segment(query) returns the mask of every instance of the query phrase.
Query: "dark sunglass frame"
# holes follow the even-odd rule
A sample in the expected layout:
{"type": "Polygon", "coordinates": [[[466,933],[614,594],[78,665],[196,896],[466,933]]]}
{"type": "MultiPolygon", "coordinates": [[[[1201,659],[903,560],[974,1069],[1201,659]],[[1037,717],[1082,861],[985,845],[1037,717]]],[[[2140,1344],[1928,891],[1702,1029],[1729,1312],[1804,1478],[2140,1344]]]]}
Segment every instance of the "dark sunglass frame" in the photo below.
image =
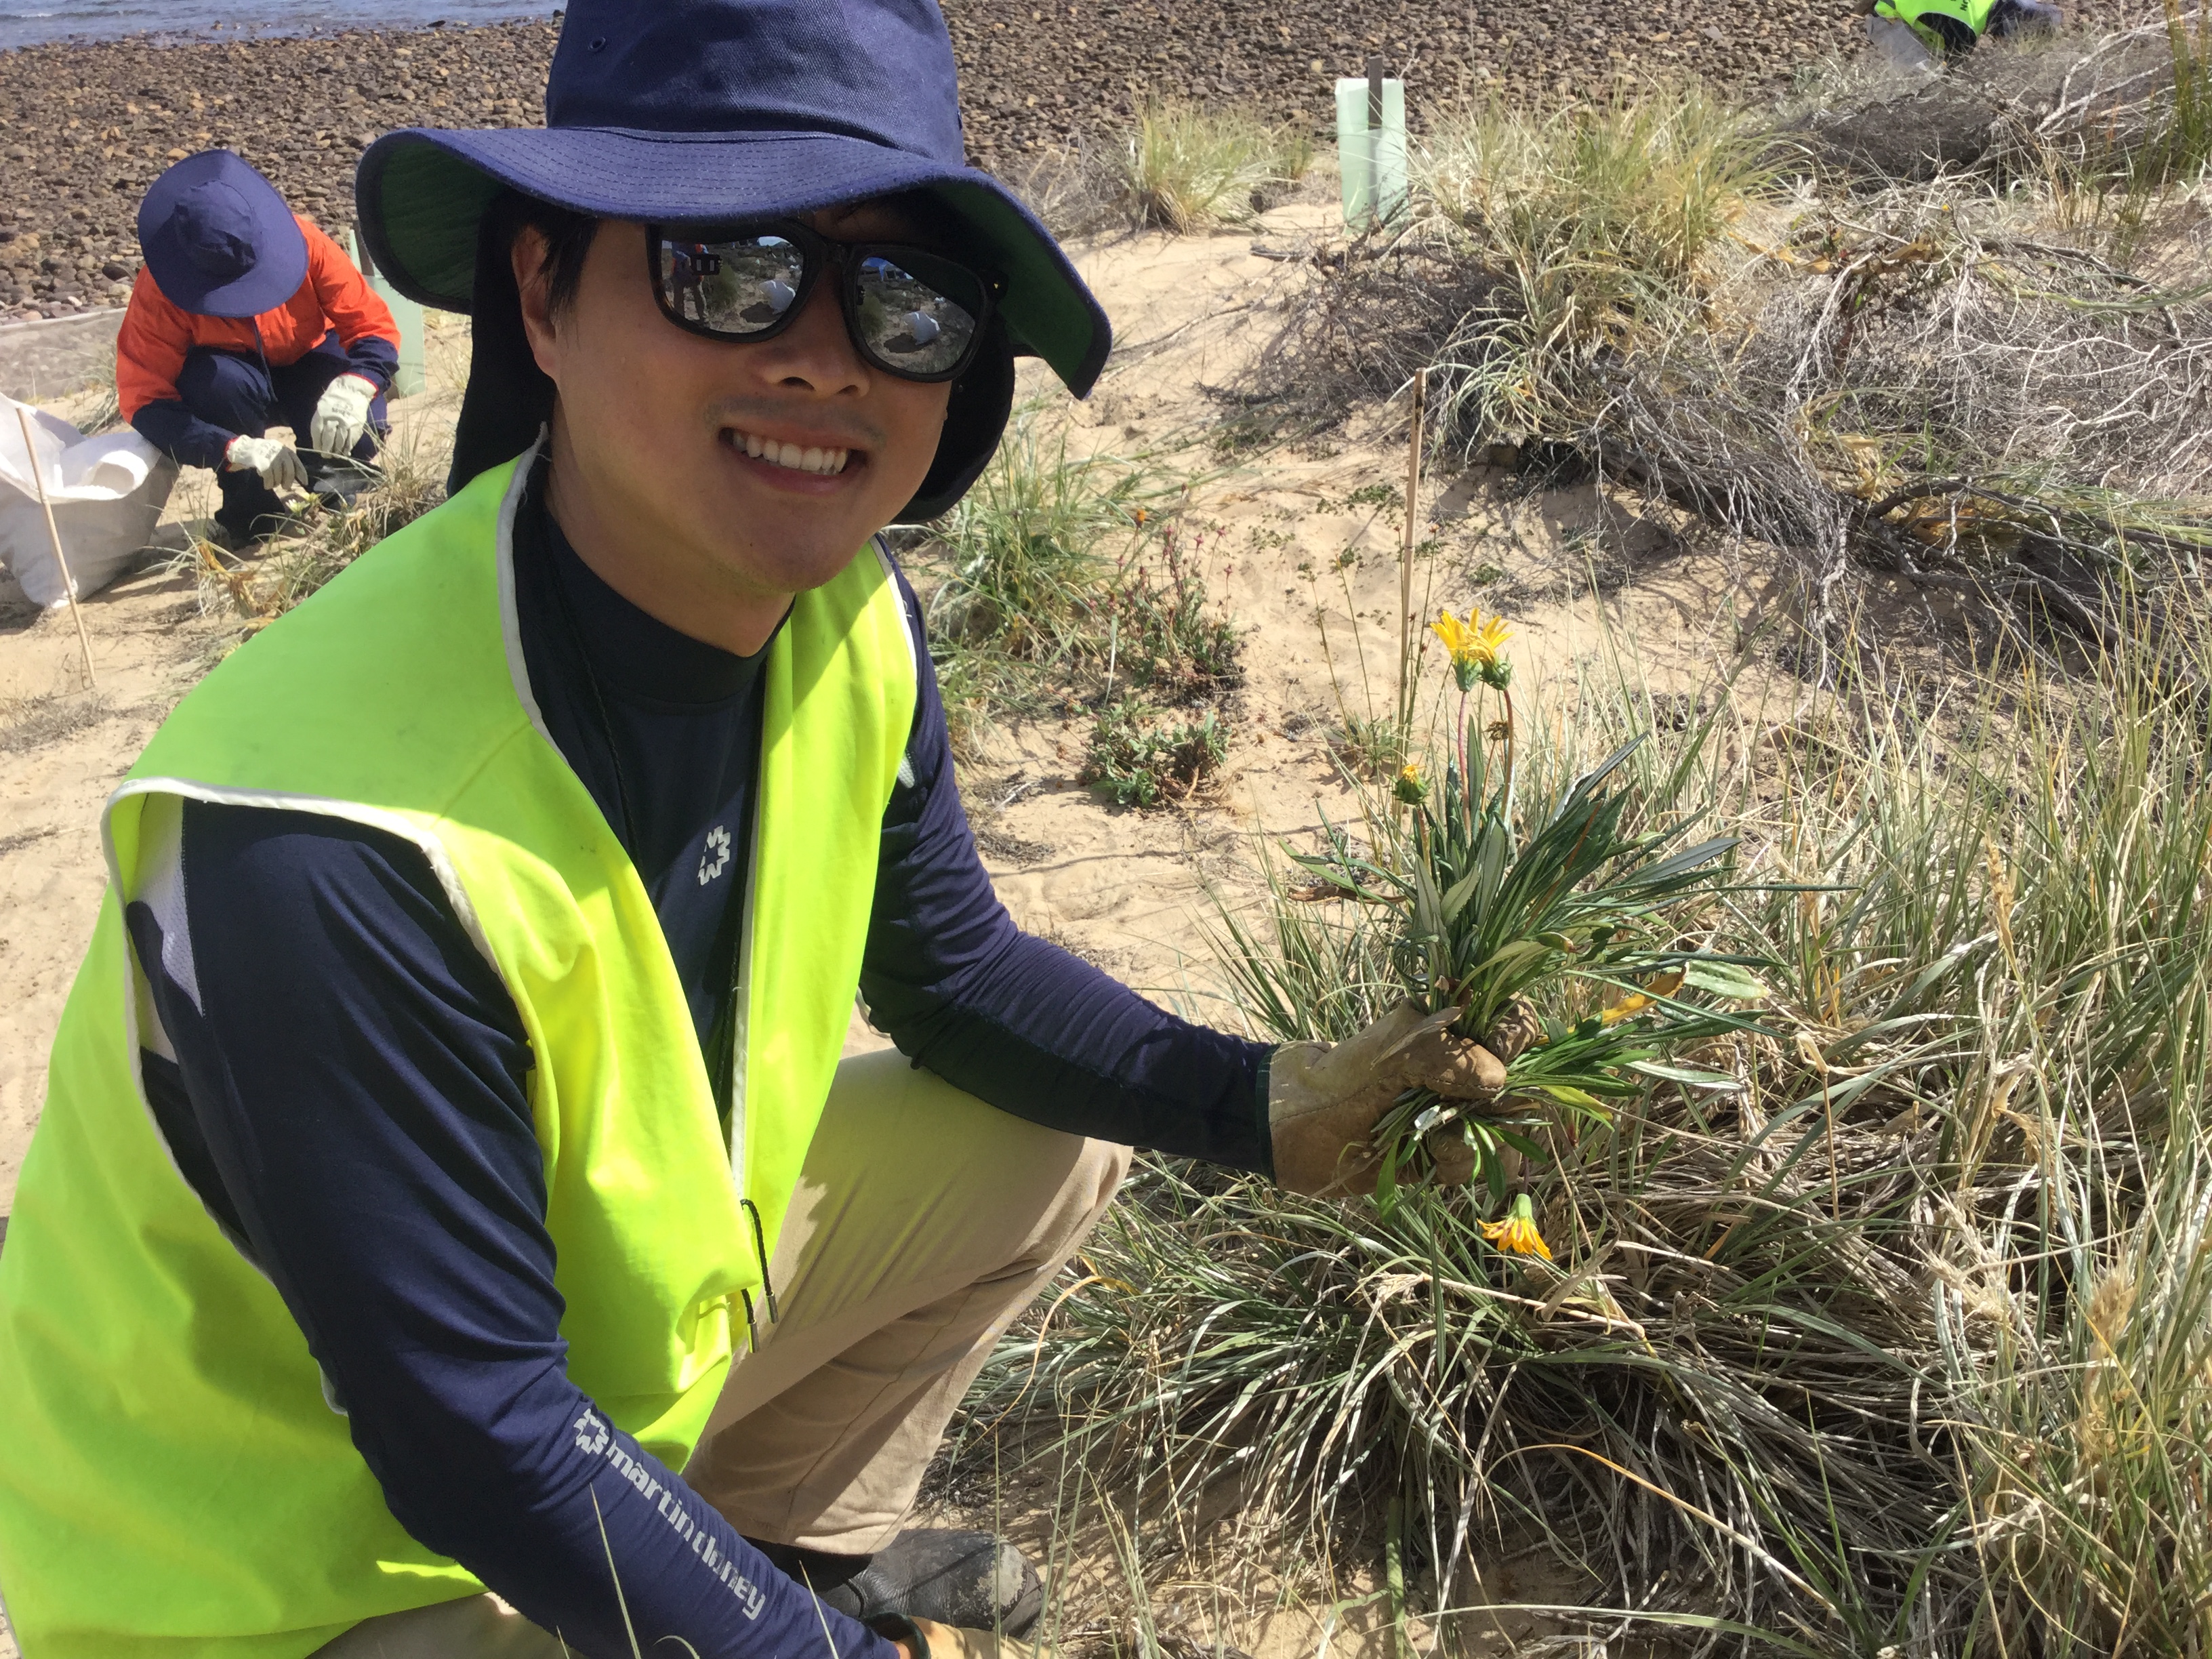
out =
{"type": "MultiPolygon", "coordinates": [[[[856,351],[868,362],[894,377],[921,383],[939,383],[957,379],[972,365],[983,343],[1004,285],[999,279],[927,248],[910,244],[842,241],[827,237],[796,220],[773,220],[702,227],[647,224],[645,245],[649,285],[664,318],[687,332],[727,343],[757,343],[776,337],[801,314],[828,266],[840,266],[838,295],[848,331],[856,351]],[[884,258],[926,286],[937,286],[915,271],[913,261],[955,270],[974,282],[978,300],[973,333],[960,357],[950,368],[925,374],[884,361],[866,343],[859,317],[860,270],[870,258],[884,258]],[[738,333],[679,314],[662,280],[663,245],[698,246],[773,235],[791,242],[800,252],[802,274],[793,299],[777,319],[756,330],[738,333]]],[[[943,297],[966,309],[967,300],[937,288],[943,297]]]]}

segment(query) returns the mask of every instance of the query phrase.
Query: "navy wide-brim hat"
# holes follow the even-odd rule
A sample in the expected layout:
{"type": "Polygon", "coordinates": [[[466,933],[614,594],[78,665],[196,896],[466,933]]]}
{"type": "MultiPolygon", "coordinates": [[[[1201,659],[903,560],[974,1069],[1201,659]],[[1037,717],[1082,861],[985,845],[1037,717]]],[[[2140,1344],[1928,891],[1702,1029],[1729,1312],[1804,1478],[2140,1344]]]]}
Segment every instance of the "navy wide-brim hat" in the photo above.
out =
{"type": "MultiPolygon", "coordinates": [[[[796,215],[872,198],[921,190],[941,204],[966,232],[969,256],[1002,279],[998,344],[957,386],[936,467],[901,520],[916,522],[949,508],[990,458],[1012,404],[1011,355],[1037,355],[1079,398],[1095,384],[1112,343],[1108,318],[1048,232],[1008,189],[964,161],[952,48],[935,0],[575,0],[568,9],[548,80],[546,129],[407,130],[383,136],[364,154],[356,182],[360,226],[370,255],[399,291],[425,304],[464,313],[510,303],[478,232],[488,207],[507,189],[595,217],[702,225],[796,215]]],[[[520,341],[520,326],[479,314],[477,326],[520,341]]],[[[481,342],[471,383],[486,366],[481,342]]],[[[470,442],[466,406],[459,443],[470,442]]]]}
{"type": "Polygon", "coordinates": [[[137,229],[146,266],[163,295],[187,313],[231,319],[252,318],[282,306],[297,292],[307,275],[307,244],[291,210],[271,183],[234,152],[215,149],[178,161],[155,180],[140,205],[137,229]]]}

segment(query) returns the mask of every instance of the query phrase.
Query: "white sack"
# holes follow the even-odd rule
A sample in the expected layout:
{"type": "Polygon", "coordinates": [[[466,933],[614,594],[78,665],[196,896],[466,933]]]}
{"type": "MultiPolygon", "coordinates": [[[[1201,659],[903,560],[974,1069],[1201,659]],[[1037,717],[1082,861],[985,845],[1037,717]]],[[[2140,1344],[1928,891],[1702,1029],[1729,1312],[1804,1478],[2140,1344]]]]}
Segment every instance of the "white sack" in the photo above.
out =
{"type": "MultiPolygon", "coordinates": [[[[96,592],[133,568],[150,539],[178,474],[178,467],[128,426],[89,438],[55,415],[32,410],[39,477],[43,479],[78,597],[96,592]]],[[[33,603],[46,607],[66,602],[23,441],[15,401],[0,395],[0,560],[33,603]]]]}
{"type": "Polygon", "coordinates": [[[1875,15],[1866,17],[1866,29],[1876,58],[1888,67],[1917,76],[1934,76],[1941,74],[1941,63],[1910,25],[1897,18],[1875,15]]]}

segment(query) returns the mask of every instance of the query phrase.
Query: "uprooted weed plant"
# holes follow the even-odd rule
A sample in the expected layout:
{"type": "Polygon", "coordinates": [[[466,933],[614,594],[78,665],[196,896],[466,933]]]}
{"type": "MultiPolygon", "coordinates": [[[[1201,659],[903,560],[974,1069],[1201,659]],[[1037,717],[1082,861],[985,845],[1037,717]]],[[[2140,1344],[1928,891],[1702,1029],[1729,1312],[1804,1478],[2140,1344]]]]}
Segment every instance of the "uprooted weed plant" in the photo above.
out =
{"type": "MultiPolygon", "coordinates": [[[[1668,1634],[1688,1652],[2172,1656],[2212,1643],[2212,1110],[2203,1079],[2212,949],[2202,896],[2212,815],[2202,694],[2212,647],[2199,628],[2178,676],[2173,644],[2113,654],[2093,684],[1988,684],[1924,717],[1882,678],[1855,675],[1780,718],[1735,702],[1638,751],[1637,823],[1661,829],[1702,809],[1743,840],[1737,878],[1684,923],[1683,945],[1758,958],[1770,993],[1754,1030],[1713,1038],[1693,1061],[1728,1084],[1657,1084],[1597,1130],[1557,1128],[1517,1176],[1557,1261],[1500,1255],[1481,1236],[1502,1201],[1486,1190],[1407,1189],[1388,1215],[1163,1162],[1146,1163],[1037,1334],[1010,1339],[974,1405],[978,1424],[1042,1410],[1091,1477],[1110,1472],[1170,1540],[1231,1565],[1289,1541],[1293,1562],[1393,1516],[1407,1611],[1432,1615],[1496,1594],[1485,1565],[1534,1539],[1578,1568],[1592,1633],[1668,1634]],[[1230,1539],[1199,1540],[1187,1519],[1227,1489],[1230,1539]]],[[[1279,868],[1272,900],[1220,917],[1222,982],[1256,1036],[1340,1038],[1396,994],[1370,907],[1297,902],[1279,868]]],[[[1592,674],[1537,730],[1523,812],[1539,822],[1576,772],[1653,719],[1626,678],[1592,674]]]]}

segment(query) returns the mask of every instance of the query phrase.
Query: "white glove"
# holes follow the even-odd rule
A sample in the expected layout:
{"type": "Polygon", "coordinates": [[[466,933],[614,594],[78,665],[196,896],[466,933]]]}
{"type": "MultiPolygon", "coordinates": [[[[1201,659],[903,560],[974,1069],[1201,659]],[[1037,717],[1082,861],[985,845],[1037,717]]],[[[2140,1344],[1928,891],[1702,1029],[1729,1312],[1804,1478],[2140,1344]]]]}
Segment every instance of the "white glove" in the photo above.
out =
{"type": "Polygon", "coordinates": [[[366,431],[370,407],[379,391],[372,382],[359,375],[344,374],[331,382],[319,398],[311,420],[311,443],[314,449],[331,457],[349,455],[366,431]]]}
{"type": "Polygon", "coordinates": [[[257,471],[268,487],[280,495],[289,490],[305,490],[308,485],[305,468],[293,447],[276,440],[241,435],[234,439],[225,450],[226,470],[257,471]]]}

